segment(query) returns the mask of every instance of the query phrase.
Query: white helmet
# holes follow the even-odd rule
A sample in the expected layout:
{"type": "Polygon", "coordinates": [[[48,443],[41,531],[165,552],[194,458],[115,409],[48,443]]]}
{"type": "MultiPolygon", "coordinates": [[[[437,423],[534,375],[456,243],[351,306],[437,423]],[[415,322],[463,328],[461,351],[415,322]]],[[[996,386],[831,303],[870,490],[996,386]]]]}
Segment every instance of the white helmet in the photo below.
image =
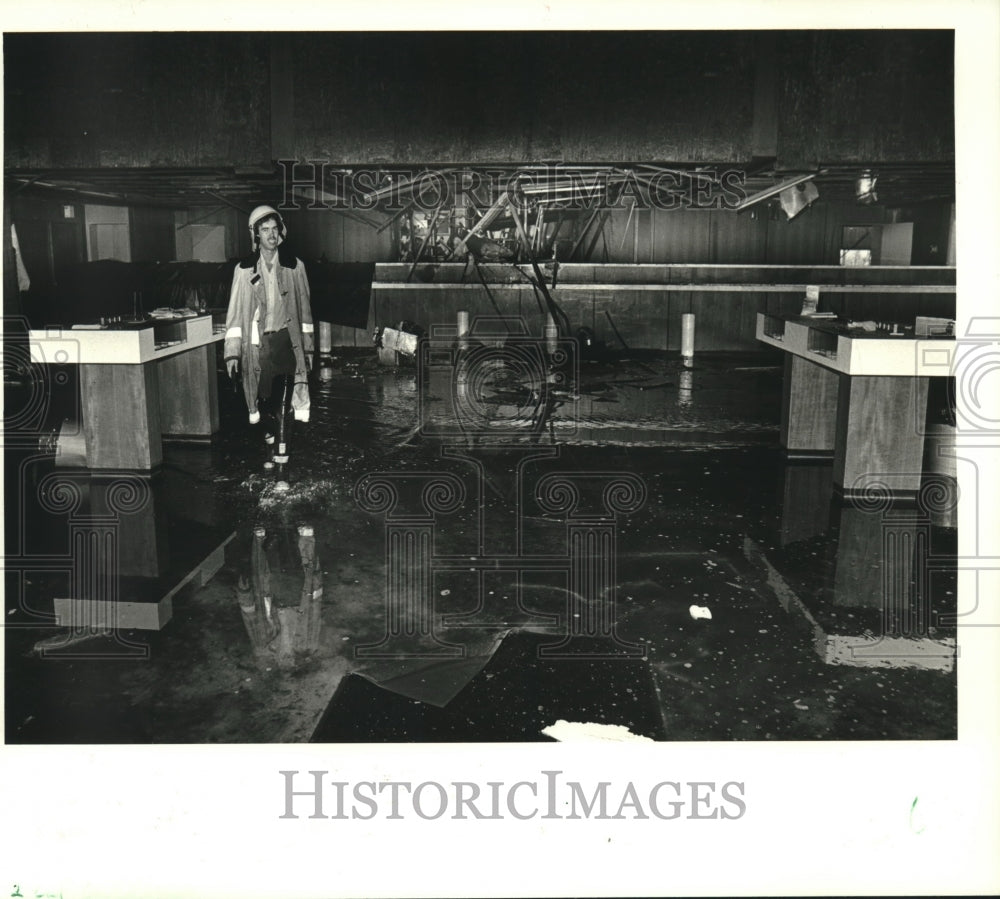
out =
{"type": "Polygon", "coordinates": [[[287,234],[287,227],[280,213],[270,205],[260,205],[251,212],[249,218],[249,227],[251,235],[251,242],[254,247],[257,243],[257,237],[255,233],[255,225],[265,218],[272,215],[277,217],[280,224],[279,245],[287,234]]]}

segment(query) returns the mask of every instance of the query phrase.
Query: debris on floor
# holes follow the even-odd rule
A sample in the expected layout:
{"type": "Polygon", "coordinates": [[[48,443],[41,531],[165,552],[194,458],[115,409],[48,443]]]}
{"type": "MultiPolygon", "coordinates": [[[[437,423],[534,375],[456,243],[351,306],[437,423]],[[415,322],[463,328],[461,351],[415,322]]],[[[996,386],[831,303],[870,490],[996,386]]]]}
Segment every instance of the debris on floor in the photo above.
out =
{"type": "MultiPolygon", "coordinates": [[[[543,741],[554,721],[621,726],[631,735],[657,740],[953,739],[957,731],[955,671],[832,665],[816,652],[813,631],[784,609],[768,572],[743,552],[750,537],[769,558],[778,553],[802,601],[830,594],[841,572],[865,573],[851,558],[870,542],[844,541],[829,526],[829,498],[802,492],[831,478],[784,461],[777,449],[781,391],[780,369],[733,371],[753,361],[738,354],[703,355],[685,372],[663,354],[598,359],[583,366],[578,403],[553,409],[545,431],[525,435],[529,462],[454,434],[432,439],[421,427],[421,412],[438,412],[437,394],[420,395],[414,370],[381,367],[369,346],[339,352],[314,386],[310,423],[294,423],[296,454],[287,472],[262,470],[263,448],[232,392],[220,394],[221,433],[211,447],[165,446],[163,471],[151,479],[150,503],[122,518],[120,558],[168,570],[182,550],[203,555],[209,529],[236,532],[212,581],[195,580],[173,598],[173,617],[162,630],[81,642],[57,662],[31,654],[36,643],[61,636],[53,626],[53,598],[66,594],[70,565],[56,566],[70,544],[70,514],[26,502],[23,553],[52,562],[45,570],[25,570],[8,596],[6,706],[9,739],[22,743],[543,741]],[[644,482],[645,503],[614,520],[614,602],[605,609],[620,647],[640,647],[646,658],[537,655],[569,628],[587,629],[604,606],[572,600],[566,571],[545,571],[544,561],[566,559],[568,515],[544,512],[533,491],[544,475],[628,472],[644,482]],[[412,635],[419,648],[465,647],[466,657],[438,664],[425,658],[377,658],[389,635],[407,638],[387,595],[401,584],[430,611],[428,633],[412,635]],[[255,604],[238,602],[239,574],[248,572],[254,527],[266,528],[278,640],[242,618],[255,604]],[[392,516],[362,511],[353,498],[360,479],[383,472],[415,479],[401,490],[392,516]],[[408,580],[415,563],[388,574],[387,547],[393,534],[446,567],[432,570],[430,582],[408,580]],[[459,478],[468,493],[453,514],[426,510],[447,499],[423,491],[421,477],[442,471],[459,478]],[[488,562],[503,553],[532,556],[524,571],[488,562]],[[538,632],[527,635],[498,636],[529,623],[538,632]],[[406,542],[411,525],[427,536],[406,542]]],[[[824,631],[857,641],[879,630],[878,609],[857,609],[839,600],[811,609],[824,631]]],[[[75,477],[46,459],[24,466],[28,501],[47,476],[75,477]]],[[[954,583],[938,580],[930,582],[943,612],[955,605],[954,583]]],[[[575,515],[587,515],[604,494],[583,483],[575,515]]],[[[123,573],[114,589],[135,593],[145,578],[123,573]]],[[[950,550],[933,527],[929,546],[940,556],[950,550]]],[[[498,392],[490,413],[521,400],[498,392]]],[[[98,495],[81,472],[80,496],[98,495]]],[[[25,462],[10,449],[11,465],[25,462]]]]}
{"type": "Polygon", "coordinates": [[[633,743],[638,742],[651,743],[655,741],[647,737],[631,733],[628,728],[621,725],[613,725],[594,723],[570,722],[560,719],[550,726],[543,728],[542,733],[560,742],[602,742],[633,743]]]}

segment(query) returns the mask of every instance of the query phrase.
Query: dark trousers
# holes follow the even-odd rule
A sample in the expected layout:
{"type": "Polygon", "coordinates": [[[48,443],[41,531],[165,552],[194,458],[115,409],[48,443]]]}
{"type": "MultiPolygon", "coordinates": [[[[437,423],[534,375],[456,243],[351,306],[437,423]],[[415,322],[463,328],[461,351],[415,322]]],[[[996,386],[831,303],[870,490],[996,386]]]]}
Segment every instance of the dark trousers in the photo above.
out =
{"type": "Polygon", "coordinates": [[[261,372],[258,391],[262,411],[266,417],[266,431],[276,435],[279,445],[286,443],[286,423],[290,406],[296,366],[294,354],[287,328],[274,332],[264,332],[259,353],[261,372]]]}
{"type": "Polygon", "coordinates": [[[295,357],[287,328],[272,332],[264,332],[259,353],[261,369],[258,391],[259,399],[267,400],[271,396],[275,378],[281,376],[293,377],[296,369],[295,357]]]}

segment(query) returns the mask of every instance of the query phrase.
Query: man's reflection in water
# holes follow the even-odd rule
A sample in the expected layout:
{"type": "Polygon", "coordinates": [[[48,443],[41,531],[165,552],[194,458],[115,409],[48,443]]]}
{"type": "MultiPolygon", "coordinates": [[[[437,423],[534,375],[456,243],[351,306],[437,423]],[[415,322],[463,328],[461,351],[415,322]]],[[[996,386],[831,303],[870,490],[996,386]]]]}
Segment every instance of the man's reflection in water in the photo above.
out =
{"type": "MultiPolygon", "coordinates": [[[[263,668],[275,662],[282,670],[295,667],[297,657],[312,655],[319,647],[321,627],[322,573],[316,550],[313,526],[298,526],[296,547],[302,570],[302,581],[298,606],[282,605],[282,597],[275,597],[274,586],[278,579],[273,577],[267,550],[268,535],[265,527],[254,528],[250,560],[250,577],[240,575],[237,588],[237,598],[256,661],[263,668]]],[[[281,540],[281,534],[275,534],[274,539],[281,540]]]]}

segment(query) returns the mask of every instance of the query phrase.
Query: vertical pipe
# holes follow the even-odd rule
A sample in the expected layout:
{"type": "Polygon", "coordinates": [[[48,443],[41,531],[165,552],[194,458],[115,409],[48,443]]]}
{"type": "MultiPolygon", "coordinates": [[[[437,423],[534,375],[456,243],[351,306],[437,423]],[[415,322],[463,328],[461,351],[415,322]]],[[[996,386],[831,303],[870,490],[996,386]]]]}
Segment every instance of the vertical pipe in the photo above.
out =
{"type": "Polygon", "coordinates": [[[544,327],[544,333],[547,352],[551,355],[556,353],[558,346],[558,328],[551,313],[546,314],[546,323],[544,327]]]}
{"type": "Polygon", "coordinates": [[[319,321],[319,350],[321,356],[328,356],[332,355],[332,326],[331,322],[319,321]]]}
{"type": "Polygon", "coordinates": [[[682,318],[681,355],[687,360],[691,359],[694,354],[694,345],[695,317],[693,313],[683,313],[682,318]]]}
{"type": "MultiPolygon", "coordinates": [[[[464,358],[460,358],[455,372],[454,395],[454,400],[463,404],[467,395],[467,365],[464,358]]],[[[457,312],[457,345],[459,354],[465,354],[469,346],[468,336],[469,330],[469,315],[467,311],[461,310],[457,312]]]]}
{"type": "MultiPolygon", "coordinates": [[[[678,405],[684,407],[690,406],[692,402],[693,378],[693,373],[689,370],[680,371],[678,398],[678,405]]],[[[684,364],[689,364],[686,359],[684,364]]]]}

